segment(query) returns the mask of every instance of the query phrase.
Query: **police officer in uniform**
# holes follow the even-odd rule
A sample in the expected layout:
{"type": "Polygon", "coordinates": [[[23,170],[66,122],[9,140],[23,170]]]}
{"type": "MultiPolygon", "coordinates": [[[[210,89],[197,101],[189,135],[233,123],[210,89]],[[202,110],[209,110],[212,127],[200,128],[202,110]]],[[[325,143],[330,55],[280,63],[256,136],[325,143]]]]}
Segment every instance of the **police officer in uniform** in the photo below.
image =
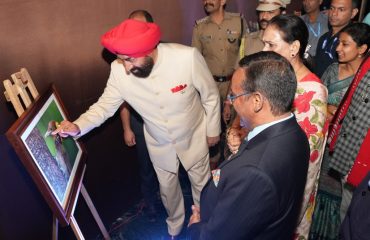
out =
{"type": "Polygon", "coordinates": [[[254,32],[246,34],[242,48],[244,51],[243,55],[249,55],[263,50],[264,45],[262,39],[263,33],[267,26],[269,21],[275,16],[282,14],[285,14],[286,5],[290,3],[290,0],[259,0],[259,3],[256,9],[258,16],[258,21],[260,29],[259,31],[254,32]]]}
{"type": "MultiPolygon", "coordinates": [[[[203,0],[204,8],[208,16],[196,21],[193,31],[192,40],[192,46],[197,48],[203,56],[212,74],[220,92],[221,102],[225,102],[228,91],[230,81],[237,61],[239,57],[239,51],[241,40],[244,35],[244,31],[246,24],[245,20],[240,13],[225,12],[226,0],[203,0]]],[[[211,164],[211,168],[223,158],[223,152],[221,155],[219,148],[223,149],[222,146],[216,146],[215,149],[210,148],[211,164]]]]}
{"type": "Polygon", "coordinates": [[[233,73],[236,61],[237,61],[240,43],[244,33],[245,23],[245,19],[238,13],[229,13],[224,10],[226,2],[226,0],[203,0],[205,10],[209,15],[197,21],[193,30],[192,42],[192,46],[197,48],[204,57],[211,72],[218,86],[222,100],[225,100],[231,77],[233,73]]]}

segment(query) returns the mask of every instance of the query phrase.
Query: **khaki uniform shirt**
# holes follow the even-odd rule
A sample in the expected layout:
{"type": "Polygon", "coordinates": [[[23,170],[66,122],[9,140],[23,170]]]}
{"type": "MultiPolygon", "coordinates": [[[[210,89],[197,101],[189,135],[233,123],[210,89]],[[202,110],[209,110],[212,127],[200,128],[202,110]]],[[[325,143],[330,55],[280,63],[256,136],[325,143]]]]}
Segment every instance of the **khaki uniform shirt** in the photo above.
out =
{"type": "Polygon", "coordinates": [[[218,76],[227,76],[232,74],[234,70],[235,64],[238,58],[241,38],[244,34],[245,20],[239,13],[231,13],[225,12],[224,19],[220,25],[212,22],[209,16],[196,21],[193,31],[192,42],[192,46],[198,49],[204,57],[209,68],[212,74],[218,76]]]}
{"type": "Polygon", "coordinates": [[[254,32],[247,34],[246,33],[244,44],[244,54],[245,56],[250,55],[258,52],[263,50],[264,45],[262,41],[263,32],[261,29],[260,31],[254,32]]]}

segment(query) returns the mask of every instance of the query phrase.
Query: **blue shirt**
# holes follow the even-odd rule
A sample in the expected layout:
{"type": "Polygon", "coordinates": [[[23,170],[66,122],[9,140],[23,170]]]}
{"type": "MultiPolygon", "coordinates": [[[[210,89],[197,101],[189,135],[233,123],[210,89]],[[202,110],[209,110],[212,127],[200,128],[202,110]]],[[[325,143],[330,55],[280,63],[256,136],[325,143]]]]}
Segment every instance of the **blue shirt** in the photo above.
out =
{"type": "Polygon", "coordinates": [[[304,21],[308,29],[309,35],[308,43],[311,47],[309,51],[308,52],[312,57],[316,55],[316,49],[318,44],[319,38],[329,30],[328,25],[328,19],[327,15],[326,15],[321,12],[320,12],[315,22],[311,23],[309,19],[309,16],[306,14],[300,17],[304,20],[304,21]]]}
{"type": "Polygon", "coordinates": [[[271,122],[264,124],[260,125],[256,127],[251,131],[249,133],[247,136],[247,140],[249,141],[264,130],[269,127],[276,124],[289,119],[295,116],[291,113],[290,112],[290,116],[287,117],[282,119],[271,122]]]}

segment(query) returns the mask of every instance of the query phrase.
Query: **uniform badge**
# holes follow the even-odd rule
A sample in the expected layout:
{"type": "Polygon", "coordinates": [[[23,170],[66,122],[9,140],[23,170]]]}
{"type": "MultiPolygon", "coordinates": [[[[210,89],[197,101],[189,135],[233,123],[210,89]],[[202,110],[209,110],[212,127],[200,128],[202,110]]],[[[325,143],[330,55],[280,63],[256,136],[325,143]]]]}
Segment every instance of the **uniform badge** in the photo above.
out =
{"type": "Polygon", "coordinates": [[[237,38],[228,38],[228,42],[232,44],[233,43],[235,43],[236,39],[237,38]]]}
{"type": "Polygon", "coordinates": [[[213,179],[213,181],[216,187],[218,186],[218,184],[220,177],[220,173],[221,169],[215,169],[211,171],[213,179]]]}
{"type": "Polygon", "coordinates": [[[235,31],[227,29],[227,31],[226,31],[228,36],[227,39],[230,44],[231,42],[231,44],[236,42],[237,38],[235,38],[235,35],[239,35],[239,32],[237,31],[235,31]]]}

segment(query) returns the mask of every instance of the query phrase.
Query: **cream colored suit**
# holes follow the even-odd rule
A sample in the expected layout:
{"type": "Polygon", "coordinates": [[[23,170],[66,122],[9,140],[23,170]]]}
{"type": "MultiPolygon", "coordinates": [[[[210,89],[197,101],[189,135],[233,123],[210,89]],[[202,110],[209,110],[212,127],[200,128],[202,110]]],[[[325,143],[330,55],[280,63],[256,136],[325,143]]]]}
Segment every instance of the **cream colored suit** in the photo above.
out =
{"type": "Polygon", "coordinates": [[[160,183],[162,200],[169,215],[167,221],[170,235],[177,235],[181,230],[184,220],[184,208],[181,190],[177,176],[179,160],[187,171],[192,185],[193,197],[195,204],[199,204],[200,191],[210,176],[209,170],[207,137],[214,137],[220,134],[220,103],[218,90],[210,72],[201,54],[194,48],[176,44],[158,44],[158,56],[152,72],[148,78],[138,78],[131,74],[126,74],[124,67],[117,60],[112,63],[110,76],[103,94],[95,104],[90,107],[88,111],[80,116],[75,122],[80,128],[82,135],[101,124],[115,113],[123,101],[127,101],[144,119],[144,131],[148,149],[160,183]]]}

